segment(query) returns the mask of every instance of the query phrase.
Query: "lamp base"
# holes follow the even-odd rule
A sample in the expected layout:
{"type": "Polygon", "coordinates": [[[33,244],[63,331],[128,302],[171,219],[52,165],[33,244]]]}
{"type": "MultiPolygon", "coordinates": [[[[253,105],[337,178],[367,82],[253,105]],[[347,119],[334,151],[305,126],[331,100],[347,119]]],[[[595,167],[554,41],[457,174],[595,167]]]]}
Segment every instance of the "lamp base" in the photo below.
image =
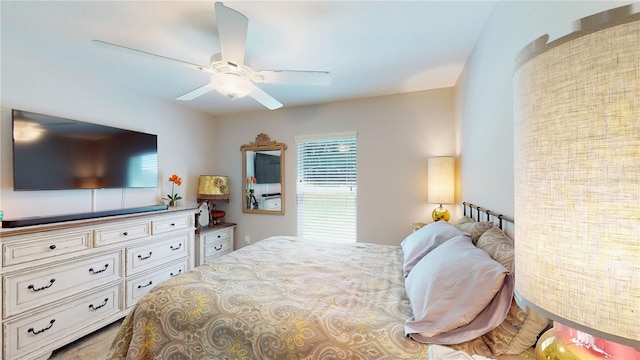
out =
{"type": "Polygon", "coordinates": [[[536,360],[589,360],[612,359],[630,359],[628,360],[640,359],[640,351],[630,347],[610,341],[598,338],[585,333],[562,324],[555,322],[553,327],[542,334],[538,340],[535,350],[536,356],[536,360]]]}
{"type": "Polygon", "coordinates": [[[449,211],[440,205],[439,207],[434,209],[432,213],[432,218],[434,221],[438,221],[443,220],[448,222],[450,218],[450,214],[449,211]]]}

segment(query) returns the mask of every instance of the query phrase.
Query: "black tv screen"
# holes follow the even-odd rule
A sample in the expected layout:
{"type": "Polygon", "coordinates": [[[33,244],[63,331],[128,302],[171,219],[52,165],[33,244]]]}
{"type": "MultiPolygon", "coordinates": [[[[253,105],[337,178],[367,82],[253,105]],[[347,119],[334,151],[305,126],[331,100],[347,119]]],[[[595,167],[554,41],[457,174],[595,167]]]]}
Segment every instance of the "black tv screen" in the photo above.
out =
{"type": "Polygon", "coordinates": [[[14,109],[12,113],[13,139],[14,191],[29,190],[98,189],[115,188],[149,188],[158,186],[157,135],[89,123],[14,109]]]}
{"type": "Polygon", "coordinates": [[[280,183],[280,177],[281,173],[280,166],[280,156],[266,154],[258,152],[255,157],[255,176],[258,184],[280,183]]]}

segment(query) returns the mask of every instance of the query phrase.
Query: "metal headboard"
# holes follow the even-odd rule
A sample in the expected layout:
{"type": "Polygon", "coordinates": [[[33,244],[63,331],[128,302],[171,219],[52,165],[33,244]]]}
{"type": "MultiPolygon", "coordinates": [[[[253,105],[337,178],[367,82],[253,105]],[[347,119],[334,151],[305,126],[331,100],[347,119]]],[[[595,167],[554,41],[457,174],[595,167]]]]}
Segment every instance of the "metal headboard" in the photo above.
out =
{"type": "Polygon", "coordinates": [[[515,220],[513,218],[476,205],[472,204],[468,202],[463,202],[463,215],[468,216],[473,219],[474,217],[473,213],[475,208],[476,212],[476,221],[482,221],[480,218],[480,214],[481,212],[486,214],[486,221],[492,221],[491,219],[492,215],[495,219],[498,219],[498,225],[501,230],[503,227],[503,220],[510,223],[515,224],[515,220]]]}

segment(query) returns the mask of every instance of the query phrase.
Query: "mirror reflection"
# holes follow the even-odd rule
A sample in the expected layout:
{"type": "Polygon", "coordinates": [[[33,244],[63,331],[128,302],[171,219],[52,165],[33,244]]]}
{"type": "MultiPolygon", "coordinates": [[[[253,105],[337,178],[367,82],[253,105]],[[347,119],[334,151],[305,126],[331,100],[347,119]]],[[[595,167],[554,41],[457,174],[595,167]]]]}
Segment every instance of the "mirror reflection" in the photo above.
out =
{"type": "Polygon", "coordinates": [[[284,214],[284,151],[286,148],[286,144],[273,141],[265,134],[260,133],[256,138],[256,141],[242,146],[243,174],[245,181],[245,196],[243,200],[243,212],[257,213],[284,214]]]}

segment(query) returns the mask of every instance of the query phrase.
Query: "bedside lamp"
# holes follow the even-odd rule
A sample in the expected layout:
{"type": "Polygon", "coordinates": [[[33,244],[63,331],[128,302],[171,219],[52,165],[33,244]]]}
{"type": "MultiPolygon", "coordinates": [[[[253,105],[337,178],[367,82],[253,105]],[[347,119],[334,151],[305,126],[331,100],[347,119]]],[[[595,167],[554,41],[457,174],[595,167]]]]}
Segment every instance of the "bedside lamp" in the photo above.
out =
{"type": "Polygon", "coordinates": [[[433,157],[428,159],[428,202],[440,204],[432,213],[432,217],[434,221],[442,220],[447,221],[451,218],[448,210],[442,206],[443,203],[454,203],[454,171],[455,157],[433,157]]]}
{"type": "Polygon", "coordinates": [[[575,25],[577,31],[547,44],[548,36],[541,37],[522,51],[514,74],[515,142],[515,234],[516,301],[523,306],[529,306],[555,321],[554,330],[543,335],[537,344],[538,359],[640,359],[640,68],[640,4],[632,4],[582,19],[575,25]]]}
{"type": "Polygon", "coordinates": [[[213,224],[220,223],[222,218],[227,214],[223,211],[219,210],[214,210],[213,208],[217,202],[229,202],[229,181],[228,176],[210,175],[201,175],[199,179],[198,194],[197,193],[198,202],[205,201],[212,205],[210,208],[210,217],[213,224]]]}

